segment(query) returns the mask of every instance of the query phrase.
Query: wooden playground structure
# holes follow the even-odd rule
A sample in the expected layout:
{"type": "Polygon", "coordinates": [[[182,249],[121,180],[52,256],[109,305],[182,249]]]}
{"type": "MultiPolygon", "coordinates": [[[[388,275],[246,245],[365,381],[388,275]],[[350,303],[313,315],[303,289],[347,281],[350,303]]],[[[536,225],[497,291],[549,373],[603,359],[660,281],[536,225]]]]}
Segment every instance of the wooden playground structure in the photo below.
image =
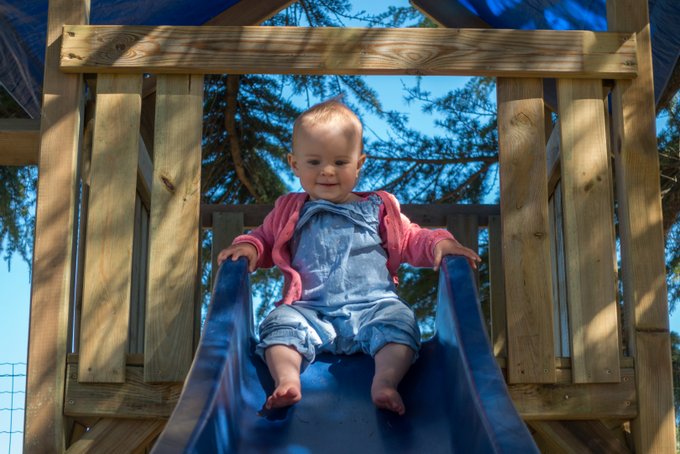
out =
{"type": "MultiPolygon", "coordinates": [[[[499,154],[501,183],[500,206],[407,206],[404,211],[423,226],[448,226],[465,245],[476,247],[479,229],[489,229],[491,340],[515,404],[543,452],[632,452],[656,454],[676,452],[668,314],[647,2],[607,0],[609,32],[476,29],[396,29],[253,27],[293,2],[289,1],[241,1],[203,27],[88,26],[89,1],[50,0],[46,59],[40,131],[14,129],[14,150],[1,164],[39,164],[30,331],[24,452],[99,452],[114,447],[122,452],[145,452],[159,434],[177,402],[200,333],[199,244],[202,229],[213,229],[214,250],[245,228],[258,225],[269,208],[200,206],[200,187],[204,74],[373,74],[484,75],[497,77],[499,154]],[[556,79],[556,104],[545,95],[546,79],[556,79]]],[[[436,20],[436,12],[423,6],[423,12],[436,20]]]]}

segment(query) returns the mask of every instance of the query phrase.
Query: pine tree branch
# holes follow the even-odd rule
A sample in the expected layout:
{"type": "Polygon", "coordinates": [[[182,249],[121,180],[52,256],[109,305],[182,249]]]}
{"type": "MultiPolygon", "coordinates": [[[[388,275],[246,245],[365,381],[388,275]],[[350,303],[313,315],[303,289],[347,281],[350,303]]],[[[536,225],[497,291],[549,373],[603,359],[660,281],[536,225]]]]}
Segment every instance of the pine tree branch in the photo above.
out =
{"type": "Polygon", "coordinates": [[[497,162],[498,160],[497,156],[491,156],[469,157],[445,159],[425,159],[409,157],[396,157],[380,156],[367,154],[367,158],[371,160],[387,161],[392,162],[396,161],[420,164],[425,165],[446,165],[455,164],[478,163],[485,163],[486,166],[497,162]]]}
{"type": "Polygon", "coordinates": [[[260,198],[253,184],[247,175],[242,157],[238,134],[236,124],[237,100],[239,87],[239,75],[227,75],[226,97],[227,103],[225,110],[225,126],[229,139],[229,146],[236,173],[238,178],[252,196],[255,198],[256,202],[260,203],[260,198]]]}

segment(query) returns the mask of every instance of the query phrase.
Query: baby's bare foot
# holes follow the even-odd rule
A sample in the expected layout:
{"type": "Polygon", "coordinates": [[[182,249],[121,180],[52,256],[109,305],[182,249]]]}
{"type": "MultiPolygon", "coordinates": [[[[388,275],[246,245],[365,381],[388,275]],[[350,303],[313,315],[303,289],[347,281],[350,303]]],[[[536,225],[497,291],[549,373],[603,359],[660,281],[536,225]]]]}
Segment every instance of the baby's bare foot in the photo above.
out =
{"type": "Polygon", "coordinates": [[[265,406],[266,409],[270,409],[286,407],[294,404],[300,401],[302,396],[301,391],[301,386],[299,381],[291,381],[289,382],[281,382],[267,399],[265,406]]]}
{"type": "Polygon", "coordinates": [[[373,383],[371,390],[371,395],[373,403],[379,408],[392,411],[400,415],[400,416],[405,414],[405,407],[401,397],[396,388],[387,384],[373,383]]]}

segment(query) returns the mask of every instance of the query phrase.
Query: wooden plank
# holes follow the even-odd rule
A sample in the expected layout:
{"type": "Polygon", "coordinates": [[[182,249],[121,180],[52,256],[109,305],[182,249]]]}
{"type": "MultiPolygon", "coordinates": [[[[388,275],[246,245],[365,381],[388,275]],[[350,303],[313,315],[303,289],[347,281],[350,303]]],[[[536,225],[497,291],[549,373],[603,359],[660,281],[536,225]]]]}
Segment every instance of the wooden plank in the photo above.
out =
{"type": "Polygon", "coordinates": [[[490,216],[488,232],[489,238],[489,274],[491,306],[491,336],[494,354],[497,357],[507,357],[507,310],[505,296],[505,279],[502,262],[502,242],[501,221],[500,216],[490,216]]]}
{"type": "Polygon", "coordinates": [[[69,364],[67,370],[65,415],[75,417],[88,416],[133,418],[148,419],[168,418],[174,409],[181,393],[182,384],[175,383],[151,384],[145,382],[143,367],[126,365],[126,380],[124,384],[102,383],[86,383],[78,381],[78,369],[77,364],[69,364]]]}
{"type": "Polygon", "coordinates": [[[606,131],[602,103],[602,85],[600,80],[584,80],[560,79],[558,83],[561,155],[561,178],[567,288],[575,383],[618,382],[620,348],[616,301],[617,277],[616,265],[613,261],[615,244],[612,211],[611,188],[612,182],[606,144],[606,131]]]}
{"type": "Polygon", "coordinates": [[[213,18],[207,21],[204,26],[252,25],[261,23],[269,19],[277,14],[281,11],[297,1],[298,0],[241,0],[213,18]]]}
{"type": "Polygon", "coordinates": [[[212,249],[211,253],[212,257],[212,268],[213,283],[218,270],[217,257],[220,251],[230,245],[234,238],[244,232],[243,213],[214,212],[213,216],[212,241],[212,249]]]}
{"type": "Polygon", "coordinates": [[[235,27],[118,26],[64,26],[61,69],[66,72],[189,73],[245,74],[252,73],[275,74],[346,74],[472,75],[538,77],[577,77],[630,78],[636,75],[635,41],[629,35],[586,31],[522,30],[493,30],[426,28],[327,28],[247,26],[235,27]]]}
{"type": "Polygon", "coordinates": [[[23,452],[62,452],[65,446],[65,422],[63,416],[63,404],[69,316],[74,289],[73,283],[75,260],[75,231],[78,197],[78,152],[83,104],[81,99],[83,90],[82,77],[62,73],[58,67],[62,27],[64,23],[88,23],[89,1],[51,0],[48,4],[45,62],[41,116],[40,158],[38,169],[40,177],[38,184],[33,257],[25,416],[23,452]]]}
{"type": "Polygon", "coordinates": [[[670,356],[671,346],[669,333],[659,332],[643,332],[637,331],[636,336],[636,379],[639,404],[639,416],[632,421],[632,431],[637,452],[675,452],[675,415],[673,401],[672,365],[670,356]]]}
{"type": "Polygon", "coordinates": [[[81,323],[79,377],[85,382],[124,382],[125,360],[128,338],[128,326],[130,310],[131,281],[137,165],[138,161],[139,119],[141,104],[141,75],[100,75],[97,87],[97,97],[90,177],[90,193],[85,251],[82,318],[81,323]]]}
{"type": "Polygon", "coordinates": [[[621,369],[620,374],[623,379],[620,383],[572,384],[568,383],[546,384],[508,384],[510,395],[518,411],[524,420],[586,420],[611,418],[630,419],[635,418],[638,413],[635,384],[635,371],[631,369],[621,369]]]}
{"type": "MultiPolygon", "coordinates": [[[[477,215],[479,226],[488,226],[488,217],[500,214],[499,205],[439,204],[402,204],[401,208],[403,213],[412,221],[422,226],[433,227],[446,227],[447,216],[454,215],[477,215]]],[[[224,205],[223,205],[201,205],[201,228],[212,228],[213,212],[239,212],[244,214],[244,228],[253,228],[261,225],[265,217],[273,208],[273,204],[224,205]]]]}
{"type": "Polygon", "coordinates": [[[631,452],[624,440],[606,426],[600,421],[533,421],[528,425],[550,442],[551,452],[560,453],[587,454],[607,454],[611,453],[624,454],[631,452]]]}
{"type": "Polygon", "coordinates": [[[562,196],[560,183],[559,182],[551,199],[551,205],[553,212],[551,218],[551,245],[554,252],[553,258],[554,276],[553,284],[554,298],[554,306],[557,318],[556,321],[559,327],[556,333],[556,343],[559,347],[559,356],[567,357],[571,356],[570,345],[570,332],[568,306],[567,283],[565,255],[562,196]]]}
{"type": "Polygon", "coordinates": [[[551,132],[546,146],[547,160],[548,183],[549,193],[550,195],[554,192],[560,177],[560,153],[559,134],[560,136],[559,127],[559,120],[558,120],[551,132]]]}
{"type": "Polygon", "coordinates": [[[0,119],[0,166],[17,166],[34,165],[38,164],[39,151],[40,145],[40,120],[26,119],[0,119]]]}
{"type": "Polygon", "coordinates": [[[153,420],[107,419],[103,419],[99,421],[65,452],[68,454],[105,453],[124,452],[134,454],[143,454],[156,437],[160,434],[165,425],[165,421],[153,420]]]}
{"type": "Polygon", "coordinates": [[[139,194],[143,203],[147,209],[150,205],[151,193],[151,188],[153,176],[153,163],[144,142],[143,138],[140,137],[139,144],[137,178],[137,186],[139,194]]]}
{"type": "Polygon", "coordinates": [[[142,238],[142,205],[140,197],[137,196],[135,202],[134,227],[133,253],[132,262],[130,314],[128,329],[128,342],[127,353],[143,353],[143,332],[138,332],[139,319],[144,317],[144,298],[140,298],[140,287],[144,286],[143,282],[146,280],[146,273],[142,273],[141,266],[142,258],[142,254],[146,255],[146,245],[142,238]]]}
{"type": "Polygon", "coordinates": [[[491,26],[478,16],[473,13],[457,0],[451,0],[443,2],[438,0],[410,0],[410,4],[435,23],[443,27],[456,28],[469,28],[487,29],[491,26]]]}
{"type": "Polygon", "coordinates": [[[191,364],[193,352],[193,314],[197,264],[199,231],[201,152],[203,100],[203,76],[197,75],[191,76],[158,76],[155,123],[156,131],[154,142],[154,171],[151,200],[149,252],[149,271],[145,336],[145,380],[152,382],[182,382],[191,364]]]}
{"type": "Polygon", "coordinates": [[[544,108],[542,98],[542,83],[540,79],[502,79],[497,82],[499,151],[501,194],[501,212],[503,243],[503,267],[505,275],[508,334],[509,383],[546,383],[555,382],[550,261],[547,182],[544,128],[544,108]]]}

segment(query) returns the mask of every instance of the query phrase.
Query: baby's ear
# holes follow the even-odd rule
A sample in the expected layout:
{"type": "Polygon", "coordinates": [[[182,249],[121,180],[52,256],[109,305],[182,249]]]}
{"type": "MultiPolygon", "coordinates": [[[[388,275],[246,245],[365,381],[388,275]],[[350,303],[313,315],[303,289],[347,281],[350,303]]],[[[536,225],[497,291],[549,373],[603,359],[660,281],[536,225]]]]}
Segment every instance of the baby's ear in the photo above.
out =
{"type": "Polygon", "coordinates": [[[357,170],[361,169],[361,168],[365,162],[367,157],[366,154],[362,153],[358,159],[357,170]]]}
{"type": "Polygon", "coordinates": [[[287,156],[288,163],[290,167],[296,175],[298,174],[297,163],[297,161],[293,153],[288,153],[287,156]]]}

